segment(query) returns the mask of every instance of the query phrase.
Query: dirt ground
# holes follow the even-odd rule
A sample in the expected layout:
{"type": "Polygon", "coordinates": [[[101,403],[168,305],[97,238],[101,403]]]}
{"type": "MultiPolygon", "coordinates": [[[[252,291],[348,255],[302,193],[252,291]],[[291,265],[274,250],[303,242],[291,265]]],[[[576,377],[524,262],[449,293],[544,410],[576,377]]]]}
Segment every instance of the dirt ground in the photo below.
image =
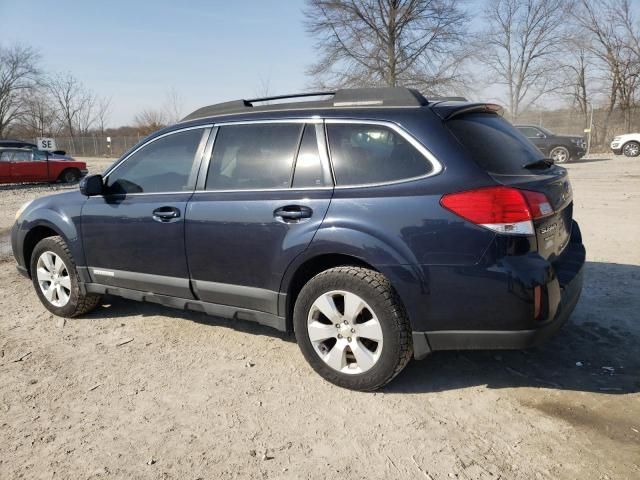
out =
{"type": "MultiPolygon", "coordinates": [[[[640,160],[600,156],[568,165],[575,192],[575,217],[581,224],[588,256],[584,294],[568,325],[542,348],[510,352],[444,352],[412,364],[383,390],[372,394],[352,392],[327,384],[306,365],[293,339],[259,326],[107,297],[102,308],[83,318],[65,321],[53,317],[40,304],[29,281],[16,274],[7,237],[15,212],[24,201],[62,188],[53,186],[0,186],[0,479],[117,478],[200,479],[254,478],[551,479],[640,479],[640,160]]],[[[90,170],[98,173],[109,163],[90,159],[90,170]]]]}

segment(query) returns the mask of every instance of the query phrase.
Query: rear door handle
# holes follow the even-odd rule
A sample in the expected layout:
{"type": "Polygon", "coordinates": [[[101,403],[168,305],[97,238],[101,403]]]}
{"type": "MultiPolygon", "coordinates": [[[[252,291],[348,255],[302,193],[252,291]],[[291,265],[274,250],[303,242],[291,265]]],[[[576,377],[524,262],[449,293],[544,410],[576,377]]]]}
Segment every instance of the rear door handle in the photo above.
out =
{"type": "Polygon", "coordinates": [[[155,209],[153,212],[153,219],[160,222],[169,222],[172,220],[180,218],[181,213],[178,208],[167,206],[166,206],[155,209]]]}
{"type": "Polygon", "coordinates": [[[286,222],[294,222],[311,217],[314,211],[309,207],[297,205],[287,205],[289,206],[280,207],[274,211],[274,217],[281,219],[286,222]]]}

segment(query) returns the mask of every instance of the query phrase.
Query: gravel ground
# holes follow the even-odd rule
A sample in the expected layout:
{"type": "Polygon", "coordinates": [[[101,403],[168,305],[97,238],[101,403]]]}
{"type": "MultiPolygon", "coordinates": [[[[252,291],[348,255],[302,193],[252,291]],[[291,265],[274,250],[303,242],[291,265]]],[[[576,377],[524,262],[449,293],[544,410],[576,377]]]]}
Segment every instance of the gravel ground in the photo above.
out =
{"type": "MultiPolygon", "coordinates": [[[[65,188],[58,186],[0,186],[0,478],[159,478],[166,479],[285,478],[564,479],[640,479],[640,231],[640,160],[600,157],[568,165],[575,191],[575,216],[582,228],[588,257],[584,294],[568,325],[542,348],[511,352],[443,352],[412,364],[382,391],[371,394],[351,392],[325,383],[306,365],[293,339],[259,326],[107,297],[102,307],[86,317],[67,321],[53,317],[40,305],[30,283],[16,273],[6,238],[15,212],[24,201],[65,188]]],[[[109,162],[89,158],[90,171],[99,173],[109,162]]]]}

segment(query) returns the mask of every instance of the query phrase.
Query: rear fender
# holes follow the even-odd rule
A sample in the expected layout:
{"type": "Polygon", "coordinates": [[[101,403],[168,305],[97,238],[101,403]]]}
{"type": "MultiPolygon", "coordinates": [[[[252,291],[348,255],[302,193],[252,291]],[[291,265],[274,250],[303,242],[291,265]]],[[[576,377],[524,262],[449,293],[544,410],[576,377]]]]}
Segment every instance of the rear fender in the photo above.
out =
{"type": "Polygon", "coordinates": [[[343,255],[355,258],[361,262],[369,265],[386,276],[397,293],[407,310],[410,321],[419,315],[418,311],[413,311],[412,306],[420,304],[419,298],[424,300],[424,296],[428,291],[428,283],[421,269],[417,267],[408,250],[402,251],[390,247],[390,245],[368,233],[341,227],[320,228],[309,247],[292,262],[286,270],[282,280],[280,290],[282,302],[279,307],[279,314],[283,317],[286,313],[286,305],[285,298],[295,274],[302,265],[317,257],[327,255],[343,255]]]}

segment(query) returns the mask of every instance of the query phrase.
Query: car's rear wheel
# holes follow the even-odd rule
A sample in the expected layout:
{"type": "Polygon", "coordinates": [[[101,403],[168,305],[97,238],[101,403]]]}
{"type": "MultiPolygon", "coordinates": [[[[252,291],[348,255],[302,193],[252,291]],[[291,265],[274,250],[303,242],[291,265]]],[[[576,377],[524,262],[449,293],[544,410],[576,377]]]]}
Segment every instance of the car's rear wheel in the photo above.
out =
{"type": "Polygon", "coordinates": [[[551,150],[550,154],[550,158],[554,160],[554,163],[567,163],[570,159],[570,154],[567,148],[562,146],[556,146],[551,150]]]}
{"type": "Polygon", "coordinates": [[[85,293],[80,289],[78,276],[75,264],[66,244],[60,236],[44,238],[35,246],[31,258],[30,272],[33,283],[40,300],[47,309],[56,315],[64,317],[73,317],[81,315],[90,311],[96,307],[100,301],[99,295],[85,293]]]}
{"type": "Polygon", "coordinates": [[[636,157],[640,155],[640,143],[634,141],[630,141],[625,144],[623,148],[623,152],[625,156],[630,157],[636,157]]]}
{"type": "Polygon", "coordinates": [[[380,388],[390,381],[406,366],[412,355],[411,329],[404,309],[397,295],[386,278],[382,274],[365,268],[348,266],[332,268],[317,275],[303,287],[296,301],[294,312],[294,327],[298,343],[303,354],[314,370],[327,380],[339,386],[356,390],[369,391],[380,388]]]}
{"type": "Polygon", "coordinates": [[[67,183],[77,183],[80,177],[80,172],[76,169],[67,169],[62,172],[59,177],[62,182],[67,183]]]}

